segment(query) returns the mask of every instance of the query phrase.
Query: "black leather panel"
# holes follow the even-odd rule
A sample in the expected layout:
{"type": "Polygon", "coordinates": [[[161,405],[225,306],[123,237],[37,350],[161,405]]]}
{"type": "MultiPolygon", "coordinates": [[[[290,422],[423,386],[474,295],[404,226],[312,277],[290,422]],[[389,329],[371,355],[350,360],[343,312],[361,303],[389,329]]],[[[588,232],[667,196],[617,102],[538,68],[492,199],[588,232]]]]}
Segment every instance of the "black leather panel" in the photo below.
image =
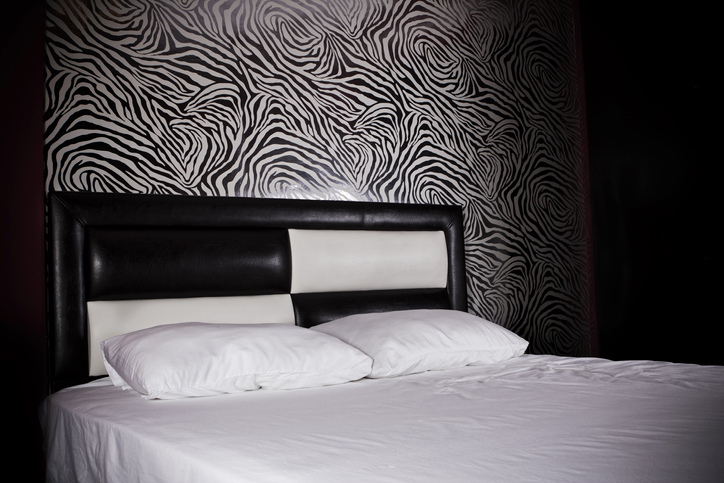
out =
{"type": "Polygon", "coordinates": [[[48,379],[50,392],[53,392],[68,386],[88,381],[88,350],[85,296],[84,269],[78,258],[82,254],[84,241],[84,229],[72,212],[66,208],[61,200],[51,197],[48,201],[49,228],[46,258],[47,275],[47,312],[46,317],[48,346],[47,363],[49,368],[48,379]]]}
{"type": "Polygon", "coordinates": [[[450,309],[451,305],[445,289],[412,289],[408,290],[370,291],[322,293],[312,293],[292,294],[292,298],[297,325],[307,328],[353,314],[382,312],[415,309],[450,309]]]}
{"type": "Polygon", "coordinates": [[[287,229],[174,228],[161,229],[144,227],[97,227],[87,229],[88,300],[110,300],[269,294],[288,293],[291,285],[291,255],[287,229]]]}
{"type": "Polygon", "coordinates": [[[49,195],[61,198],[64,205],[71,209],[81,224],[91,226],[148,226],[261,227],[315,229],[426,230],[448,230],[455,224],[462,221],[460,207],[441,205],[423,205],[411,204],[251,198],[184,196],[84,193],[53,193],[49,195]]]}

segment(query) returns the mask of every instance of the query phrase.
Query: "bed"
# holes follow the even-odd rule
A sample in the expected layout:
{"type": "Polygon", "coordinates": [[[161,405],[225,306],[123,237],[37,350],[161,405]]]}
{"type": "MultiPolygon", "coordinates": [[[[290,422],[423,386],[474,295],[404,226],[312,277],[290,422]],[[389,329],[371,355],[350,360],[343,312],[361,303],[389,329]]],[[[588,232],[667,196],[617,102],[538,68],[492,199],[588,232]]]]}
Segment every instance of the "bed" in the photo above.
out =
{"type": "Polygon", "coordinates": [[[50,193],[48,199],[48,326],[49,396],[40,409],[47,461],[47,482],[435,482],[444,481],[541,482],[593,481],[720,482],[724,472],[724,367],[525,354],[526,341],[491,323],[468,314],[461,207],[433,205],[86,193],[50,193]]]}

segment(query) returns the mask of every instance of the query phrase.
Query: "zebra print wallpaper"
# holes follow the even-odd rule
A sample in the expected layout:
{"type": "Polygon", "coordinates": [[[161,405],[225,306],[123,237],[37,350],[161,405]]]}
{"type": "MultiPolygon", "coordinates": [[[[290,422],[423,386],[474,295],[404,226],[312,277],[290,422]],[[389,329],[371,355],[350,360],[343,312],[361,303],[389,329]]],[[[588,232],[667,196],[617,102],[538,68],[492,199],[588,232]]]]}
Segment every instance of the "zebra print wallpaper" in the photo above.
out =
{"type": "Polygon", "coordinates": [[[459,204],[464,208],[470,311],[509,328],[531,341],[531,352],[586,356],[590,351],[584,200],[585,173],[581,164],[573,0],[47,0],[45,114],[46,190],[301,198],[459,204]]]}

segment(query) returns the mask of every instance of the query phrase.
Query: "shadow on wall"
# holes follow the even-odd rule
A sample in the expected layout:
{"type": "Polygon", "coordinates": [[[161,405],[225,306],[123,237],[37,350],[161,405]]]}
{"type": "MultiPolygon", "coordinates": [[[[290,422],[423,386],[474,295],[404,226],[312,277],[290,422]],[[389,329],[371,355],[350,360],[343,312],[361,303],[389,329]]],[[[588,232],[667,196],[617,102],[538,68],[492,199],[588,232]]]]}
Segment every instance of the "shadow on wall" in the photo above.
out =
{"type": "Polygon", "coordinates": [[[0,257],[0,332],[4,335],[0,347],[0,360],[6,376],[3,403],[5,423],[3,456],[10,476],[15,468],[21,471],[23,481],[44,481],[44,460],[36,408],[44,397],[46,372],[45,362],[43,218],[43,145],[42,136],[43,48],[43,2],[39,0],[20,1],[3,4],[3,14],[0,19],[0,149],[3,174],[0,178],[0,223],[3,229],[0,257]]]}
{"type": "Polygon", "coordinates": [[[0,360],[6,376],[3,382],[7,389],[4,393],[3,410],[6,420],[3,433],[6,444],[3,450],[3,458],[7,458],[5,467],[9,474],[13,473],[12,469],[17,468],[23,476],[15,481],[44,482],[44,456],[42,446],[42,433],[39,425],[37,409],[39,403],[45,396],[44,392],[37,382],[46,371],[44,346],[39,346],[37,340],[29,338],[15,327],[3,321],[0,327],[4,336],[4,345],[0,352],[0,360]]]}
{"type": "Polygon", "coordinates": [[[695,9],[650,9],[616,0],[609,2],[582,2],[581,8],[594,231],[598,316],[601,356],[616,359],[649,359],[708,364],[724,364],[724,354],[713,334],[721,318],[719,304],[724,287],[722,255],[724,251],[722,198],[718,173],[721,156],[718,144],[721,91],[718,78],[714,37],[718,29],[707,26],[708,18],[695,9]]]}

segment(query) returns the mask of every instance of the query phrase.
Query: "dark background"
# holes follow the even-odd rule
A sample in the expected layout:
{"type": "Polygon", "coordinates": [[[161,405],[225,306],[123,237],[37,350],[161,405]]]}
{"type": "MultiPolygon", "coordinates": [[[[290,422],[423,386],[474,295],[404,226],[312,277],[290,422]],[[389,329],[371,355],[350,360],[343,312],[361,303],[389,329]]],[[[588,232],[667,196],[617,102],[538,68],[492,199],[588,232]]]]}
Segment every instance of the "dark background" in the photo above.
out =
{"type": "MultiPolygon", "coordinates": [[[[716,311],[722,291],[722,198],[718,191],[721,155],[714,145],[720,134],[721,81],[713,74],[721,58],[712,23],[714,15],[699,8],[667,10],[652,1],[651,9],[638,2],[581,0],[580,10],[593,221],[596,295],[600,356],[616,359],[648,359],[724,365],[724,356],[715,333],[723,318],[716,311]]],[[[44,263],[43,258],[43,31],[43,0],[27,0],[5,4],[0,19],[0,152],[3,173],[0,179],[2,246],[0,253],[0,335],[0,356],[4,371],[4,433],[12,445],[4,452],[8,468],[21,468],[26,481],[42,481],[42,456],[36,410],[45,393],[44,263]]]]}
{"type": "Polygon", "coordinates": [[[3,377],[2,403],[3,467],[13,481],[43,481],[44,468],[37,408],[45,395],[45,342],[43,205],[43,0],[24,0],[3,3],[0,22],[0,237],[2,244],[0,251],[0,361],[3,377]]]}
{"type": "Polygon", "coordinates": [[[580,0],[580,12],[587,111],[589,164],[592,194],[596,299],[598,314],[600,356],[615,359],[649,359],[707,364],[724,364],[724,354],[718,341],[717,329],[723,319],[718,310],[722,296],[722,198],[719,187],[722,156],[716,140],[720,138],[721,76],[714,75],[721,58],[712,13],[700,8],[674,8],[658,2],[644,2],[580,0]]]}

